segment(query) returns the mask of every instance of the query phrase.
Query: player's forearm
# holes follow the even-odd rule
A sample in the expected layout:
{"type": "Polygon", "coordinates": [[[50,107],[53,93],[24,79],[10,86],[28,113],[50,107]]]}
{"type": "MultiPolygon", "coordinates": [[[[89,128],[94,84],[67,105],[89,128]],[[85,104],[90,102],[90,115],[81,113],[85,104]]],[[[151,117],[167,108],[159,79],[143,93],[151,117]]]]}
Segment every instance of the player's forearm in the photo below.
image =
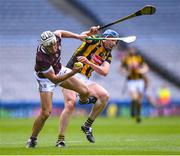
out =
{"type": "Polygon", "coordinates": [[[103,76],[107,76],[108,72],[108,70],[106,70],[101,66],[95,65],[94,63],[90,62],[89,65],[93,68],[95,72],[103,76]]]}
{"type": "Polygon", "coordinates": [[[81,33],[81,34],[89,36],[93,35],[95,34],[93,34],[89,31],[85,31],[81,33]]]}
{"type": "Polygon", "coordinates": [[[145,74],[149,71],[149,67],[147,65],[143,65],[143,67],[139,69],[139,71],[141,74],[145,74]]]}
{"type": "Polygon", "coordinates": [[[79,34],[73,33],[69,31],[63,31],[65,30],[61,31],[61,36],[65,38],[74,38],[79,39],[79,34]]]}
{"type": "Polygon", "coordinates": [[[69,31],[61,30],[57,30],[54,32],[57,36],[67,38],[74,38],[79,39],[79,36],[81,35],[74,33],[73,33],[69,31]]]}
{"type": "Polygon", "coordinates": [[[61,82],[64,81],[77,73],[78,72],[72,71],[63,75],[58,76],[54,75],[50,77],[49,76],[50,81],[56,84],[61,82]]]}

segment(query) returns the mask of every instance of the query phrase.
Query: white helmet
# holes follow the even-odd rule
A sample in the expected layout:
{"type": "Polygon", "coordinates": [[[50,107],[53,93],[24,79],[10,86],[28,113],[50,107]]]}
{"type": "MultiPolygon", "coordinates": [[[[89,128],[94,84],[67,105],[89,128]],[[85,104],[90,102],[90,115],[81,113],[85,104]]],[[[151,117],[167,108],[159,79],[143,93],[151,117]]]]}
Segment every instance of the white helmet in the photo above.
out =
{"type": "Polygon", "coordinates": [[[46,31],[42,33],[41,36],[41,41],[43,46],[50,46],[51,44],[55,44],[56,42],[56,37],[54,33],[50,31],[46,31]]]}

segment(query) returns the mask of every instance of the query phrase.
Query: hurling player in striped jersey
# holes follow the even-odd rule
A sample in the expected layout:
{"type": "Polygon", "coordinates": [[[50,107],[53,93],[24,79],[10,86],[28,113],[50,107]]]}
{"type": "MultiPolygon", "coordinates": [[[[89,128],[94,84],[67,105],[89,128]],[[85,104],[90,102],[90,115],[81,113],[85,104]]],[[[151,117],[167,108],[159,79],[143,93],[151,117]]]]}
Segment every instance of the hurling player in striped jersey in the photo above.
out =
{"type": "MultiPolygon", "coordinates": [[[[87,84],[90,90],[90,94],[91,96],[95,96],[98,100],[96,102],[92,107],[92,109],[86,121],[82,124],[81,129],[85,134],[88,141],[92,143],[96,142],[92,133],[92,125],[95,120],[105,107],[109,98],[109,94],[107,90],[100,85],[95,82],[91,81],[90,79],[94,71],[98,74],[102,76],[106,76],[109,73],[110,65],[112,58],[111,52],[113,48],[117,45],[117,41],[115,40],[105,40],[101,41],[97,40],[84,40],[77,50],[76,50],[67,64],[67,67],[72,69],[73,68],[73,64],[78,61],[82,62],[84,65],[80,72],[76,75],[76,76],[87,84]]],[[[60,128],[57,145],[59,147],[65,146],[65,131],[68,125],[70,117],[75,107],[76,96],[77,92],[67,89],[63,89],[62,91],[64,96],[65,106],[65,107],[60,117],[60,128]]],[[[99,34],[98,33],[99,26],[95,27],[93,27],[88,31],[81,33],[85,35],[95,38],[100,36],[99,34]]],[[[111,37],[115,38],[119,37],[119,35],[116,31],[108,29],[101,36],[102,37],[106,37],[104,38],[111,37]]]]}

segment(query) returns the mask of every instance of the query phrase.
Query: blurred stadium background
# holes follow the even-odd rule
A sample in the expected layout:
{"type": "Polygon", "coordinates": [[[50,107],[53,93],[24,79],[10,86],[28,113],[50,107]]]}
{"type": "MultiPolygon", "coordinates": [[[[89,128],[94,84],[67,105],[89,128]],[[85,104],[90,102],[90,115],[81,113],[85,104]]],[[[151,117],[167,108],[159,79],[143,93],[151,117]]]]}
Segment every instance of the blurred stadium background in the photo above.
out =
{"type": "MultiPolygon", "coordinates": [[[[16,3],[12,0],[0,0],[0,22],[0,60],[1,64],[0,69],[1,73],[0,82],[0,104],[1,112],[0,116],[24,117],[33,115],[34,107],[39,108],[39,97],[37,89],[36,81],[33,74],[36,49],[38,42],[39,36],[43,31],[50,30],[63,29],[78,33],[87,30],[90,26],[97,25],[102,25],[127,15],[137,10],[145,5],[150,4],[156,6],[157,10],[156,14],[152,16],[144,16],[132,19],[113,26],[112,28],[116,30],[123,36],[136,35],[138,40],[131,44],[137,47],[148,63],[151,69],[148,75],[150,82],[150,86],[147,93],[156,99],[160,96],[163,98],[170,98],[170,102],[161,110],[161,114],[166,115],[180,115],[180,64],[178,55],[180,48],[180,23],[178,19],[180,11],[180,2],[177,0],[169,0],[165,1],[161,0],[147,0],[143,1],[139,0],[134,1],[118,0],[60,0],[62,1],[54,0],[16,0],[16,3]],[[169,89],[163,93],[158,92],[164,85],[169,89]]],[[[127,94],[122,91],[124,87],[125,79],[118,71],[120,61],[119,56],[121,49],[115,49],[113,53],[113,60],[110,73],[105,79],[95,74],[93,79],[104,86],[110,93],[111,98],[110,103],[114,103],[116,108],[113,114],[118,115],[128,111],[128,106],[129,100],[127,94]]],[[[62,61],[65,66],[75,49],[79,46],[81,42],[73,39],[64,39],[62,43],[62,61]]],[[[152,115],[158,115],[157,110],[144,99],[143,105],[144,109],[143,114],[147,116],[152,115]]],[[[63,98],[59,88],[55,91],[54,98],[54,102],[58,109],[63,107],[63,98]]]]}
{"type": "MultiPolygon", "coordinates": [[[[25,141],[29,136],[33,120],[31,117],[35,117],[39,111],[40,107],[40,101],[36,81],[33,74],[34,68],[36,49],[38,44],[39,36],[43,31],[61,29],[68,30],[79,34],[94,25],[101,25],[106,24],[131,13],[148,4],[156,6],[157,10],[156,14],[152,16],[144,16],[132,19],[115,25],[111,27],[119,32],[123,36],[136,35],[138,40],[130,45],[137,47],[140,51],[141,55],[145,58],[151,69],[148,75],[150,82],[148,93],[153,99],[163,101],[160,105],[156,106],[152,105],[144,97],[143,104],[142,113],[144,120],[140,126],[136,124],[127,118],[129,115],[129,98],[127,94],[123,92],[125,78],[118,71],[122,46],[112,51],[113,59],[110,72],[108,76],[104,78],[94,74],[93,79],[107,89],[110,94],[110,101],[102,116],[118,117],[119,116],[123,118],[101,118],[97,120],[96,127],[97,144],[92,147],[84,140],[80,140],[79,127],[82,122],[82,118],[73,118],[68,133],[70,137],[70,146],[69,150],[61,150],[62,154],[83,154],[85,149],[85,154],[148,154],[179,154],[180,150],[179,136],[180,96],[180,61],[179,57],[180,47],[180,22],[179,18],[180,12],[180,0],[86,0],[0,0],[0,106],[0,154],[59,154],[59,150],[52,147],[51,143],[56,140],[58,123],[56,118],[49,121],[46,128],[47,132],[43,131],[40,140],[40,145],[45,147],[29,152],[28,150],[23,153],[25,141]],[[160,118],[163,116],[168,116],[168,118],[160,118]],[[45,132],[47,137],[43,137],[45,132]],[[166,85],[166,89],[162,88],[166,85]]],[[[76,48],[80,45],[81,41],[73,39],[62,39],[62,63],[65,65],[76,48]]],[[[64,107],[62,94],[59,88],[57,88],[54,95],[52,116],[58,116],[64,107]]],[[[78,104],[74,115],[79,116],[85,116],[89,113],[90,106],[86,106],[80,107],[78,104]]]]}

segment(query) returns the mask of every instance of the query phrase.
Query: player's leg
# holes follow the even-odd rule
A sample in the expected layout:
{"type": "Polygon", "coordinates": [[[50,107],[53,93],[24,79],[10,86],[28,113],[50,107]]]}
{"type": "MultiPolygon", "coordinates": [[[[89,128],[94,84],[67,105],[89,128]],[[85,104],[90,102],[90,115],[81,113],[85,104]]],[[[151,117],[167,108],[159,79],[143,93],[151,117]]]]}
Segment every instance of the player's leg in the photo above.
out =
{"type": "Polygon", "coordinates": [[[53,93],[51,92],[40,92],[41,104],[41,111],[39,115],[36,119],[33,125],[32,132],[32,134],[30,138],[27,143],[27,147],[30,148],[32,148],[36,146],[36,143],[37,137],[39,133],[43,127],[45,123],[46,119],[47,120],[51,113],[52,107],[52,97],[53,93]]]}
{"type": "Polygon", "coordinates": [[[89,117],[93,120],[95,120],[98,115],[102,112],[107,104],[107,103],[109,99],[109,93],[101,86],[96,83],[92,83],[94,84],[88,85],[90,90],[90,94],[94,96],[96,96],[97,100],[98,99],[95,105],[93,105],[92,109],[89,115],[89,117]]]}
{"type": "Polygon", "coordinates": [[[79,93],[81,101],[85,101],[84,103],[94,103],[96,102],[96,98],[94,97],[89,98],[89,89],[85,83],[76,77],[72,77],[63,82],[60,86],[63,87],[63,93],[64,97],[65,107],[60,117],[60,130],[57,143],[56,146],[59,147],[64,147],[65,145],[65,131],[68,125],[69,121],[69,119],[74,109],[76,97],[76,94],[79,93]],[[87,101],[88,99],[88,102],[87,101]]]}
{"type": "Polygon", "coordinates": [[[149,81],[147,76],[145,75],[144,74],[142,78],[144,82],[144,90],[146,91],[149,85],[149,81]]]}
{"type": "Polygon", "coordinates": [[[142,105],[141,100],[142,102],[142,97],[141,93],[138,93],[138,97],[136,105],[136,113],[137,111],[136,116],[136,120],[138,123],[141,122],[141,109],[142,105]]]}
{"type": "Polygon", "coordinates": [[[94,104],[87,120],[85,122],[81,127],[82,131],[86,134],[86,138],[89,139],[87,140],[93,143],[95,142],[95,140],[92,133],[92,129],[91,127],[93,123],[98,116],[104,109],[108,101],[109,97],[109,93],[101,86],[95,83],[92,83],[94,84],[88,85],[90,90],[90,94],[94,96],[98,99],[95,104],[95,106],[94,104]]]}
{"type": "Polygon", "coordinates": [[[138,95],[136,87],[136,80],[128,80],[127,85],[127,89],[131,100],[130,105],[130,113],[131,117],[135,117],[137,113],[136,111],[136,107],[137,103],[138,95]]]}
{"type": "Polygon", "coordinates": [[[76,95],[77,93],[71,90],[67,89],[63,89],[62,92],[64,97],[64,101],[65,107],[62,112],[60,116],[60,120],[58,121],[60,121],[59,130],[58,140],[56,146],[57,147],[65,147],[65,132],[67,127],[69,123],[69,120],[73,111],[75,107],[76,95]]]}
{"type": "Polygon", "coordinates": [[[141,98],[139,93],[137,92],[139,91],[135,91],[130,93],[131,99],[131,113],[132,117],[136,117],[135,118],[138,123],[141,122],[141,98]]]}
{"type": "Polygon", "coordinates": [[[90,94],[88,86],[82,81],[76,77],[74,76],[72,77],[71,77],[66,80],[62,83],[61,84],[60,86],[66,89],[69,89],[74,91],[78,93],[79,93],[80,99],[80,101],[82,104],[95,103],[97,99],[94,97],[89,97],[90,94]]]}
{"type": "Polygon", "coordinates": [[[137,106],[137,111],[136,120],[138,123],[141,122],[141,116],[142,102],[142,98],[144,94],[145,90],[146,85],[145,87],[146,84],[143,79],[139,79],[138,81],[137,79],[137,91],[138,95],[137,100],[138,102],[136,108],[137,106]]]}
{"type": "Polygon", "coordinates": [[[136,121],[140,120],[140,117],[139,119],[140,115],[140,107],[141,109],[140,105],[141,106],[139,102],[139,94],[137,90],[132,90],[128,93],[130,94],[131,102],[131,113],[132,117],[135,117],[136,121]]]}

